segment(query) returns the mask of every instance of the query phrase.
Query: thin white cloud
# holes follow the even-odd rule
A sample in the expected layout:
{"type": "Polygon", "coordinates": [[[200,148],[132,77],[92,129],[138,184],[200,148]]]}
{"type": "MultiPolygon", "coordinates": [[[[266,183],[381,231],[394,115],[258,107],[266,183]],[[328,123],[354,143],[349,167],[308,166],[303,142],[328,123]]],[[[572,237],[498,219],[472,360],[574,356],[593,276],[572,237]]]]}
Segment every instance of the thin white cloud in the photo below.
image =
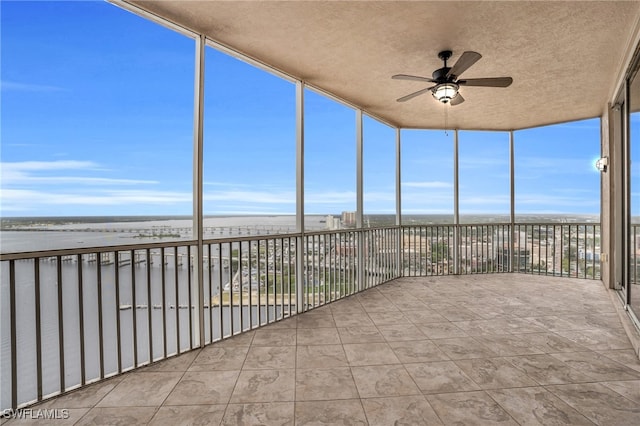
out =
{"type": "Polygon", "coordinates": [[[113,178],[109,178],[86,176],[52,176],[47,173],[64,170],[69,172],[69,170],[90,172],[91,171],[102,170],[99,165],[90,161],[60,160],[58,161],[37,161],[15,162],[4,162],[0,163],[0,175],[2,179],[2,186],[6,187],[9,185],[17,186],[40,185],[61,185],[65,184],[82,185],[126,185],[155,184],[159,182],[148,180],[113,178]],[[47,175],[37,175],[41,172],[47,175]]]}
{"type": "Polygon", "coordinates": [[[37,171],[64,170],[97,169],[99,168],[98,164],[92,161],[62,160],[56,161],[34,161],[12,162],[4,162],[0,163],[3,171],[37,171]]]}
{"type": "Polygon", "coordinates": [[[124,205],[129,206],[139,204],[171,204],[191,202],[192,198],[191,193],[164,191],[152,191],[134,190],[116,191],[110,190],[88,194],[84,193],[60,192],[50,192],[28,189],[2,189],[2,210],[16,211],[21,210],[33,210],[44,206],[59,205],[82,205],[103,206],[124,205]]]}
{"type": "Polygon", "coordinates": [[[217,201],[251,203],[270,204],[295,203],[296,197],[294,192],[281,191],[281,192],[264,190],[262,191],[248,191],[230,190],[228,191],[223,191],[209,192],[205,193],[203,197],[205,201],[217,201]]]}
{"type": "Polygon", "coordinates": [[[35,92],[55,92],[67,90],[61,87],[57,86],[40,84],[28,83],[24,83],[4,80],[0,82],[0,89],[3,91],[35,92]]]}

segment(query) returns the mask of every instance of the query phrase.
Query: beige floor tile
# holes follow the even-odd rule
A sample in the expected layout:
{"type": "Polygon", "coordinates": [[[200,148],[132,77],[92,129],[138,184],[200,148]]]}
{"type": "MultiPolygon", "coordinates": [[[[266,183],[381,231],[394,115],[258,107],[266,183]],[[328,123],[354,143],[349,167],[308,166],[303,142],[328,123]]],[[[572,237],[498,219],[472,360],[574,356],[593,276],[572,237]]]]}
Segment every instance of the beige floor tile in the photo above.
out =
{"type": "Polygon", "coordinates": [[[606,381],[625,380],[640,379],[640,373],[623,365],[611,360],[603,355],[590,351],[585,352],[559,353],[550,355],[561,361],[570,367],[593,378],[598,381],[606,381]]]}
{"type": "Polygon", "coordinates": [[[624,349],[620,350],[613,350],[597,351],[608,358],[636,371],[640,372],[640,360],[636,352],[632,349],[624,349]]]}
{"type": "Polygon", "coordinates": [[[296,336],[297,334],[296,329],[272,329],[267,327],[256,331],[251,344],[253,346],[294,346],[296,343],[296,336]]]}
{"type": "Polygon", "coordinates": [[[294,401],[295,393],[295,370],[291,369],[285,369],[281,370],[245,370],[241,372],[231,398],[231,403],[275,402],[278,401],[289,402],[294,401]]]}
{"type": "Polygon", "coordinates": [[[547,389],[582,414],[597,424],[602,425],[636,425],[640,424],[640,405],[623,397],[618,393],[602,384],[596,383],[587,383],[583,384],[575,384],[548,386],[547,389]]]}
{"type": "Polygon", "coordinates": [[[522,318],[549,331],[554,332],[565,330],[571,330],[576,327],[572,323],[557,316],[553,315],[547,316],[539,316],[522,318]]]}
{"type": "Polygon", "coordinates": [[[222,404],[227,403],[236,383],[239,373],[238,371],[209,371],[205,372],[188,372],[182,377],[164,403],[164,405],[222,404]]]}
{"type": "Polygon", "coordinates": [[[557,397],[542,387],[529,387],[525,388],[518,388],[491,390],[486,392],[518,422],[523,425],[538,425],[542,426],[553,425],[592,425],[593,423],[557,397]]]}
{"type": "Polygon", "coordinates": [[[201,350],[194,350],[180,355],[174,356],[168,359],[156,362],[143,368],[140,372],[182,372],[186,371],[198,355],[201,350]]]}
{"type": "Polygon", "coordinates": [[[146,425],[150,422],[156,411],[155,407],[97,407],[90,410],[76,425],[80,426],[89,425],[146,425]]]}
{"type": "Polygon", "coordinates": [[[351,371],[348,367],[342,367],[327,369],[322,368],[302,369],[297,369],[296,374],[296,401],[351,399],[359,397],[351,371]]]}
{"type": "Polygon", "coordinates": [[[416,310],[403,310],[403,314],[411,323],[419,325],[432,323],[445,322],[446,318],[434,311],[427,309],[425,305],[424,309],[416,310]]]}
{"type": "Polygon", "coordinates": [[[246,331],[241,334],[226,338],[222,340],[214,343],[217,345],[228,346],[247,346],[251,344],[255,334],[255,331],[246,331]]]}
{"type": "Polygon", "coordinates": [[[386,365],[384,366],[373,366],[351,367],[352,372],[360,397],[365,398],[392,396],[415,395],[420,393],[420,391],[410,376],[402,365],[392,366],[386,365]]]}
{"type": "Polygon", "coordinates": [[[390,342],[389,345],[402,363],[413,363],[437,361],[446,360],[450,359],[445,353],[441,351],[433,341],[427,340],[417,340],[415,341],[408,341],[390,342]]]}
{"type": "Polygon", "coordinates": [[[182,373],[174,372],[137,372],[127,376],[110,391],[98,404],[99,407],[156,406],[161,405],[167,396],[171,392],[182,376],[182,373]]]}
{"type": "Polygon", "coordinates": [[[241,370],[250,346],[219,346],[214,344],[202,349],[191,365],[188,371],[234,370],[241,370]]]}
{"type": "Polygon", "coordinates": [[[340,337],[337,328],[330,328],[318,328],[314,329],[310,328],[302,328],[297,331],[297,345],[320,345],[341,344],[340,337]]]}
{"type": "Polygon", "coordinates": [[[484,392],[464,392],[460,393],[447,393],[443,394],[427,395],[427,399],[444,424],[475,425],[481,426],[490,425],[518,425],[508,413],[503,409],[488,395],[484,392]]]}
{"type": "Polygon", "coordinates": [[[298,329],[313,328],[325,328],[323,327],[335,328],[336,326],[331,311],[325,311],[321,313],[316,313],[315,311],[311,311],[299,316],[298,317],[297,325],[298,329]]]}
{"type": "Polygon", "coordinates": [[[546,353],[572,352],[584,351],[588,349],[576,343],[557,334],[548,332],[541,333],[531,333],[517,334],[515,335],[530,345],[541,349],[546,353]]]}
{"type": "Polygon", "coordinates": [[[480,335],[486,335],[505,334],[509,333],[509,328],[508,326],[509,320],[505,319],[481,319],[483,320],[461,321],[456,321],[455,325],[469,335],[477,336],[480,335]]]}
{"type": "Polygon", "coordinates": [[[244,369],[278,369],[295,368],[296,352],[296,346],[251,346],[247,354],[244,364],[244,369]]]}
{"type": "Polygon", "coordinates": [[[270,402],[267,403],[229,404],[223,419],[221,425],[226,426],[253,426],[257,425],[290,426],[294,425],[294,402],[270,402]]]}
{"type": "Polygon", "coordinates": [[[498,356],[498,354],[487,346],[470,337],[459,337],[461,338],[441,339],[434,340],[434,343],[448,356],[454,360],[459,359],[485,358],[498,356]]]}
{"type": "Polygon", "coordinates": [[[402,425],[421,426],[442,425],[442,423],[431,406],[423,395],[409,395],[411,396],[391,397],[362,399],[362,403],[370,426],[402,425]]]}
{"type": "Polygon", "coordinates": [[[325,401],[312,401],[296,402],[295,407],[295,412],[296,426],[311,426],[334,425],[367,426],[367,420],[361,402],[357,399],[351,400],[325,401]]]}
{"type": "Polygon", "coordinates": [[[460,337],[467,337],[467,333],[455,325],[449,322],[439,322],[437,323],[420,324],[418,327],[428,338],[433,339],[442,339],[460,337]]]}
{"type": "Polygon", "coordinates": [[[368,312],[368,315],[372,322],[377,326],[389,325],[400,324],[410,324],[410,322],[398,309],[397,311],[385,312],[368,312]]]}
{"type": "Polygon", "coordinates": [[[337,328],[349,327],[353,327],[374,326],[374,324],[368,316],[363,313],[341,313],[334,313],[333,318],[337,328]]]}
{"type": "Polygon", "coordinates": [[[476,340],[496,353],[500,356],[510,356],[532,354],[542,354],[546,353],[546,349],[537,347],[530,344],[527,340],[520,337],[520,335],[513,335],[503,334],[501,335],[484,335],[475,337],[476,340]]]}
{"type": "Polygon", "coordinates": [[[115,388],[115,386],[123,380],[126,376],[117,376],[102,382],[95,383],[79,389],[72,391],[67,394],[48,400],[32,408],[63,408],[67,409],[78,408],[92,408],[97,404],[111,391],[115,388]]]}
{"type": "Polygon", "coordinates": [[[558,331],[558,334],[566,338],[591,350],[606,350],[631,349],[632,347],[631,343],[626,336],[619,333],[612,334],[600,329],[594,330],[562,331],[558,331]]]}
{"type": "Polygon", "coordinates": [[[523,370],[526,374],[537,382],[542,385],[589,382],[593,381],[592,377],[571,368],[568,365],[549,355],[527,355],[515,357],[510,357],[504,358],[517,368],[523,370]]]}
{"type": "Polygon", "coordinates": [[[538,384],[534,380],[526,375],[524,371],[517,368],[503,358],[479,358],[475,359],[458,360],[454,363],[463,370],[467,376],[483,389],[492,389],[531,386],[535,386],[538,384]]]}
{"type": "Polygon", "coordinates": [[[480,390],[480,387],[460,368],[453,361],[439,361],[433,362],[410,364],[405,364],[405,368],[423,393],[427,394],[434,393],[465,391],[480,390]]]}
{"type": "Polygon", "coordinates": [[[152,426],[171,426],[212,425],[210,426],[219,425],[225,412],[226,405],[185,405],[181,406],[161,406],[148,425],[152,426]]]}
{"type": "Polygon", "coordinates": [[[638,404],[640,409],[640,380],[630,380],[628,381],[622,381],[602,382],[602,384],[622,395],[628,399],[638,404]]]}
{"type": "Polygon", "coordinates": [[[315,346],[297,346],[296,363],[296,368],[318,368],[341,367],[345,367],[349,365],[342,345],[331,345],[315,346]]]}
{"type": "Polygon", "coordinates": [[[348,362],[352,366],[392,364],[396,364],[400,362],[391,348],[387,343],[359,343],[357,344],[344,344],[343,347],[347,357],[348,362]]]}
{"type": "Polygon", "coordinates": [[[352,343],[368,343],[385,342],[385,339],[379,331],[377,327],[373,326],[352,326],[350,327],[338,328],[339,335],[343,344],[352,343]]]}
{"type": "Polygon", "coordinates": [[[379,331],[383,335],[387,342],[403,341],[418,340],[424,340],[428,338],[421,332],[419,328],[412,324],[401,324],[399,325],[390,325],[378,326],[379,331]]]}

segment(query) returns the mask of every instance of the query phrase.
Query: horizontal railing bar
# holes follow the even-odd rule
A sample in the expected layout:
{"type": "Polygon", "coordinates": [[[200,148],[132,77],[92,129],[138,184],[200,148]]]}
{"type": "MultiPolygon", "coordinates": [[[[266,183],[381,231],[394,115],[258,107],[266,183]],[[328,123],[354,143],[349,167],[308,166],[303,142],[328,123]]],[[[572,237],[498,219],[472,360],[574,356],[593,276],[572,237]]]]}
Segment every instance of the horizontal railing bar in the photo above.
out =
{"type": "Polygon", "coordinates": [[[30,258],[38,258],[86,254],[114,252],[123,252],[133,250],[160,248],[177,247],[182,246],[197,245],[198,240],[183,240],[179,241],[163,242],[106,246],[86,247],[72,248],[49,250],[8,253],[0,253],[0,261],[11,260],[22,260],[30,258]]]}

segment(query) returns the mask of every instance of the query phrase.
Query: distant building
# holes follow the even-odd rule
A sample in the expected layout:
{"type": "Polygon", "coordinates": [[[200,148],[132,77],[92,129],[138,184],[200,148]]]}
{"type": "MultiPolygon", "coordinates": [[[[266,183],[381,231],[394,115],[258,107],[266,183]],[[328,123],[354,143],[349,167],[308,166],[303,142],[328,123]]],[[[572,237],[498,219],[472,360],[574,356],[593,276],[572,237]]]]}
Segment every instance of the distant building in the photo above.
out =
{"type": "Polygon", "coordinates": [[[343,226],[347,227],[351,227],[356,225],[356,212],[354,211],[343,211],[341,215],[341,221],[343,226]]]}
{"type": "Polygon", "coordinates": [[[341,218],[337,217],[334,217],[333,215],[330,215],[326,216],[326,229],[331,230],[336,230],[341,229],[341,218]]]}

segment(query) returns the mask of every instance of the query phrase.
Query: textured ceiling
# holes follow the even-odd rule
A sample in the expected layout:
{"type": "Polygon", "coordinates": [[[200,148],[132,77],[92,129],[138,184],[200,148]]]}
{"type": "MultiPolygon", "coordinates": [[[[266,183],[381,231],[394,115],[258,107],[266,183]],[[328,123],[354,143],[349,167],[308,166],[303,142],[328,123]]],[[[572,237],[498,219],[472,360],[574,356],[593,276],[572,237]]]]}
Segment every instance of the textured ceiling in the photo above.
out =
{"type": "Polygon", "coordinates": [[[396,126],[414,128],[443,128],[445,121],[444,106],[427,93],[404,103],[395,102],[397,98],[431,85],[419,82],[392,80],[390,76],[400,73],[427,76],[443,65],[436,53],[447,48],[454,52],[450,65],[466,50],[480,52],[484,57],[463,74],[464,78],[511,76],[515,82],[507,88],[461,87],[466,103],[448,108],[448,128],[509,130],[599,116],[610,97],[631,35],[640,15],[640,1],[586,1],[436,2],[368,2],[174,1],[148,1],[130,0],[129,2],[187,28],[337,96],[396,126]]]}

